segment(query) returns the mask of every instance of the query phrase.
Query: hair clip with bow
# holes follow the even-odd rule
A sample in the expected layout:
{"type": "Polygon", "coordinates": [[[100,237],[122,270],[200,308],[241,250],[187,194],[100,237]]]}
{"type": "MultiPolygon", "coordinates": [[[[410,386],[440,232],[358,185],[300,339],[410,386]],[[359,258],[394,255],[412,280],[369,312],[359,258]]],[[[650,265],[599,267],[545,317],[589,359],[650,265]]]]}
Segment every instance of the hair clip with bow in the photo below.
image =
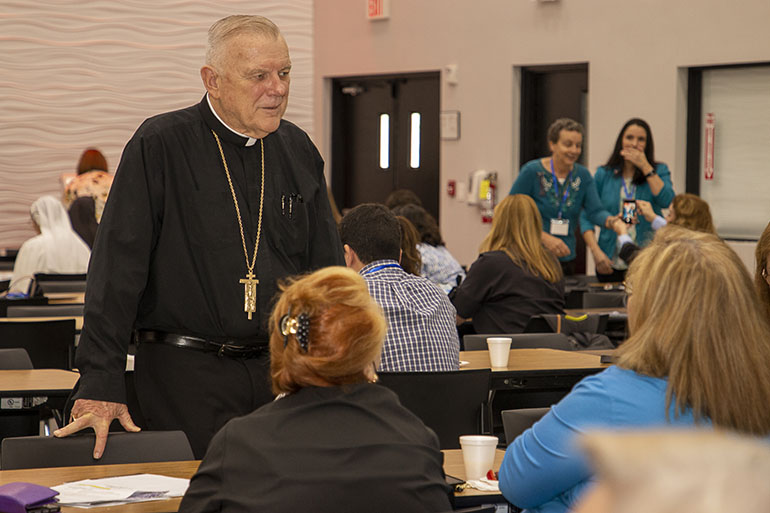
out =
{"type": "Polygon", "coordinates": [[[291,309],[289,309],[288,313],[281,318],[280,325],[281,332],[284,336],[284,347],[286,347],[288,343],[288,339],[289,335],[295,335],[301,348],[306,353],[308,349],[308,340],[310,324],[310,319],[307,313],[302,313],[296,317],[291,317],[291,309]]]}

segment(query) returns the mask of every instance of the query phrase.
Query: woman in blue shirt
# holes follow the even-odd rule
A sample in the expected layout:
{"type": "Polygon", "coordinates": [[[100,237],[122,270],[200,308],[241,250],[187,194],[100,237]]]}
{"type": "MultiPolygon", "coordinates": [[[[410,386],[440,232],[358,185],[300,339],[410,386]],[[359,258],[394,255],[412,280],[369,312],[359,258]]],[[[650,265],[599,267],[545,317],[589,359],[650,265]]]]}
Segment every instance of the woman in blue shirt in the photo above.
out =
{"type": "Polygon", "coordinates": [[[559,258],[565,276],[574,274],[575,245],[576,241],[574,231],[582,210],[591,222],[610,228],[613,218],[602,206],[590,171],[576,162],[582,152],[583,130],[582,124],[567,118],[560,118],[552,123],[547,133],[551,156],[533,160],[523,166],[509,194],[525,194],[534,199],[542,218],[543,226],[542,243],[559,258]]]}
{"type": "MultiPolygon", "coordinates": [[[[664,164],[655,161],[653,137],[648,123],[640,118],[632,118],[624,124],[618,135],[612,154],[605,165],[598,168],[594,180],[603,208],[613,215],[621,213],[624,200],[640,200],[649,202],[657,215],[661,215],[661,209],[668,207],[674,196],[668,167],[664,164]]],[[[594,231],[594,224],[583,212],[580,220],[582,233],[587,246],[592,252],[596,265],[596,273],[599,281],[623,281],[627,264],[620,258],[615,233],[611,228],[603,227],[600,232],[598,243],[594,231]]],[[[650,222],[638,214],[633,223],[629,223],[629,235],[639,248],[646,246],[654,235],[650,222]]]]}
{"type": "Polygon", "coordinates": [[[653,242],[634,259],[627,276],[629,339],[616,351],[617,365],[583,380],[539,421],[517,438],[507,449],[499,474],[501,491],[508,501],[533,513],[565,513],[592,477],[584,455],[575,446],[576,435],[594,428],[610,429],[705,425],[765,438],[770,432],[770,368],[770,325],[762,312],[745,265],[729,247],[715,235],[672,226],[661,229],[653,242]]]}

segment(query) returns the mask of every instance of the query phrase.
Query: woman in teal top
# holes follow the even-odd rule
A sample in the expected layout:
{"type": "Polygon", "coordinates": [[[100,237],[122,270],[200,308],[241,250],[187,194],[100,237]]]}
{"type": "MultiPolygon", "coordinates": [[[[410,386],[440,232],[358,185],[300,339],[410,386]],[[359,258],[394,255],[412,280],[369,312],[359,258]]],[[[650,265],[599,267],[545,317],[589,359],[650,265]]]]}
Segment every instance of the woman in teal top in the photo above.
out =
{"type": "Polygon", "coordinates": [[[611,229],[611,222],[615,219],[602,206],[592,176],[586,168],[576,162],[582,151],[583,127],[576,121],[566,118],[561,118],[553,122],[548,130],[549,146],[552,152],[552,156],[530,161],[522,167],[511,189],[509,194],[525,194],[533,198],[541,215],[543,223],[542,243],[558,257],[562,265],[564,275],[574,274],[575,245],[576,241],[574,231],[583,210],[591,222],[611,229]]]}
{"type": "MultiPolygon", "coordinates": [[[[648,122],[638,118],[633,118],[625,123],[618,135],[613,152],[606,164],[598,168],[594,180],[603,208],[614,215],[622,212],[622,204],[624,200],[643,200],[649,202],[657,215],[661,215],[661,209],[669,206],[675,194],[671,182],[669,169],[666,165],[655,161],[653,137],[648,122]]],[[[618,256],[619,250],[616,244],[616,234],[612,229],[602,228],[597,242],[594,230],[594,224],[585,213],[580,218],[581,229],[586,245],[592,252],[596,265],[596,274],[600,281],[623,281],[627,264],[618,256]]],[[[629,225],[629,234],[638,247],[645,247],[655,234],[650,224],[642,215],[637,215],[634,222],[629,225]]]]}

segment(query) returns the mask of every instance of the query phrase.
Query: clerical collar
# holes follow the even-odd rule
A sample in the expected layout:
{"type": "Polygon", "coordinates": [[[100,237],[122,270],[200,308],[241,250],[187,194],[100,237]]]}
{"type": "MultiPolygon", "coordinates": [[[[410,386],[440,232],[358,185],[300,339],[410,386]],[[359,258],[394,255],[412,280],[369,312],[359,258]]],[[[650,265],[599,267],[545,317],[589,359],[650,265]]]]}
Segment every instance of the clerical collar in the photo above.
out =
{"type": "Polygon", "coordinates": [[[257,139],[238,132],[226,124],[219,116],[211,104],[210,99],[208,93],[206,93],[206,99],[209,107],[211,111],[216,118],[222,125],[233,133],[237,135],[242,138],[246,139],[245,146],[249,147],[254,145],[256,143],[257,139]]]}

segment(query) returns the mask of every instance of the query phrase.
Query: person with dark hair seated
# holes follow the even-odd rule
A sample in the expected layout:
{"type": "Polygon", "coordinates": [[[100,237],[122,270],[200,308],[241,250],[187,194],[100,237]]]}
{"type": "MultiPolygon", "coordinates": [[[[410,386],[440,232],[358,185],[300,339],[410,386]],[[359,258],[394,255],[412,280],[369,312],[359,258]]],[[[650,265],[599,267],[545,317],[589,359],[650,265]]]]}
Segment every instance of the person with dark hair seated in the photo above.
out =
{"type": "Polygon", "coordinates": [[[405,217],[413,224],[419,235],[417,247],[420,253],[422,262],[421,275],[436,284],[448,293],[465,278],[465,272],[462,267],[446,247],[435,218],[419,205],[410,204],[393,209],[394,214],[405,217]]]}
{"type": "Polygon", "coordinates": [[[416,205],[422,207],[422,202],[415,192],[409,189],[396,189],[389,194],[385,202],[385,206],[392,210],[405,205],[416,205]]]}
{"type": "Polygon", "coordinates": [[[68,212],[71,224],[74,231],[85,241],[89,248],[93,248],[98,225],[95,214],[95,202],[93,198],[89,196],[84,196],[76,199],[70,206],[68,212]]]}
{"type": "Polygon", "coordinates": [[[399,264],[401,252],[401,228],[396,216],[382,204],[360,204],[346,214],[339,225],[340,236],[347,266],[360,273],[366,281],[372,297],[383,309],[389,325],[379,367],[382,371],[442,371],[459,369],[459,337],[455,326],[456,312],[447,295],[436,285],[424,277],[409,274],[399,264]]]}
{"type": "Polygon", "coordinates": [[[323,269],[281,287],[283,291],[269,319],[272,388],[278,399],[245,416],[230,421],[215,436],[179,507],[182,513],[267,511],[271,513],[311,510],[317,513],[348,511],[438,512],[451,510],[443,469],[443,457],[435,434],[399,403],[395,393],[375,384],[374,361],[379,357],[387,325],[376,303],[370,298],[364,279],[352,270],[334,266],[323,269]]]}

